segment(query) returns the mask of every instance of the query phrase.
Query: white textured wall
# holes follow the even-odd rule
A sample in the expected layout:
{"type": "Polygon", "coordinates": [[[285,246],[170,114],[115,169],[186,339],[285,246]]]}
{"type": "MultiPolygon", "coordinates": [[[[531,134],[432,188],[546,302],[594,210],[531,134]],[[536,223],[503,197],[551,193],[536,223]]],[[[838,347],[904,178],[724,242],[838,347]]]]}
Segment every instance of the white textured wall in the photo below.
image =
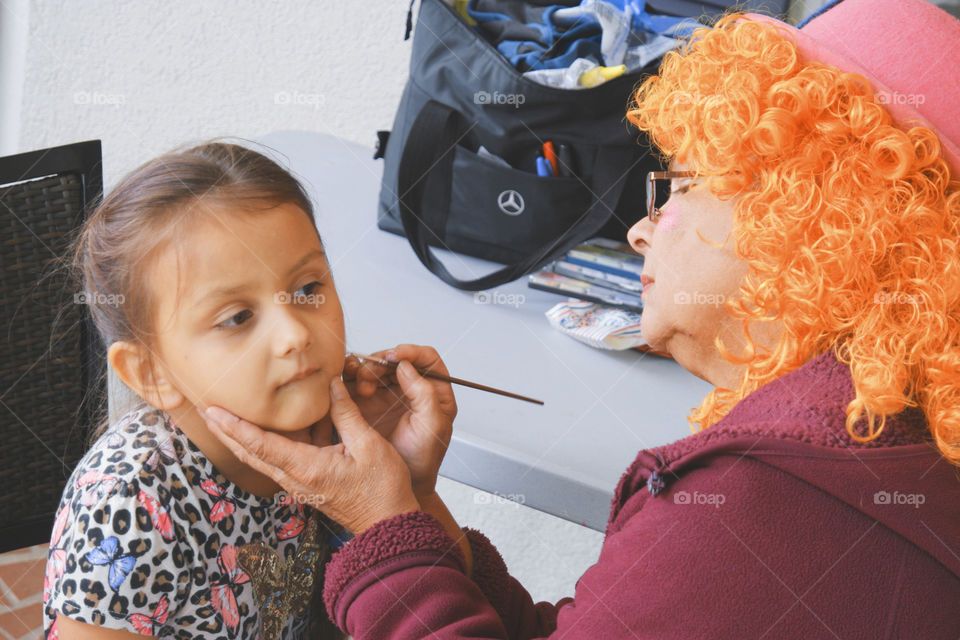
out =
{"type": "MultiPolygon", "coordinates": [[[[301,129],[331,133],[372,147],[377,129],[389,129],[407,74],[410,42],[403,42],[407,2],[380,0],[369,2],[322,1],[205,3],[137,1],[29,2],[25,0],[1,0],[0,26],[25,30],[17,59],[17,40],[6,37],[0,51],[11,64],[0,69],[0,112],[9,118],[20,108],[20,119],[6,128],[0,153],[7,154],[95,138],[103,140],[105,182],[107,190],[126,172],[149,158],[183,142],[223,135],[253,138],[274,130],[301,129]]],[[[481,529],[497,544],[509,567],[536,600],[554,601],[573,593],[575,581],[596,559],[602,539],[601,534],[522,506],[491,499],[476,499],[475,489],[442,479],[439,491],[461,524],[481,529]]]]}
{"type": "Polygon", "coordinates": [[[276,129],[306,129],[332,133],[371,146],[377,129],[389,129],[407,73],[409,42],[402,41],[407,10],[404,2],[347,2],[343,1],[233,2],[140,1],[31,2],[19,149],[26,150],[91,138],[103,139],[105,179],[108,189],[120,175],[145,160],[185,141],[223,135],[251,138],[276,129]]]}
{"type": "Polygon", "coordinates": [[[24,71],[27,46],[29,11],[29,0],[4,0],[0,5],[0,156],[18,151],[18,134],[20,127],[22,96],[24,85],[24,71]]]}

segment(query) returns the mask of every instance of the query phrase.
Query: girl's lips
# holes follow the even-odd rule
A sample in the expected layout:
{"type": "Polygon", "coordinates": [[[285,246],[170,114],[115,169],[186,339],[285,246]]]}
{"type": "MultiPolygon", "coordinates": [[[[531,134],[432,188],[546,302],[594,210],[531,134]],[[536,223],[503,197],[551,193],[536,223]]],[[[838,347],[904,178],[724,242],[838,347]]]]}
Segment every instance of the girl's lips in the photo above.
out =
{"type": "Polygon", "coordinates": [[[280,385],[280,387],[284,387],[293,383],[311,376],[320,371],[320,368],[315,368],[307,371],[303,372],[297,374],[286,382],[280,385]]]}
{"type": "Polygon", "coordinates": [[[645,299],[645,297],[648,291],[653,285],[653,281],[648,282],[650,283],[644,285],[642,288],[641,295],[641,300],[645,299]]]}

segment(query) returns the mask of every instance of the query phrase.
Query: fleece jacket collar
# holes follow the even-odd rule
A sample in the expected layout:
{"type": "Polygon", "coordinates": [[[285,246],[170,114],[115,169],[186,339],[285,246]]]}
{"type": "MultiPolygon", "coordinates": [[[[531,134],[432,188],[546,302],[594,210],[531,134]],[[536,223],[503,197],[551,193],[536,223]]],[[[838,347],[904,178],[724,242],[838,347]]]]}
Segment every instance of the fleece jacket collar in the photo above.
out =
{"type": "MultiPolygon", "coordinates": [[[[846,407],[855,394],[850,369],[831,350],[817,356],[795,370],[753,391],[712,427],[665,446],[642,451],[618,484],[606,532],[616,531],[629,514],[620,512],[628,499],[638,491],[646,491],[654,498],[669,493],[670,484],[687,469],[705,466],[713,456],[727,455],[749,457],[796,477],[874,519],[935,557],[960,578],[960,469],[943,458],[935,447],[922,410],[912,406],[888,418],[880,438],[862,445],[851,438],[845,427],[846,407]]],[[[866,419],[862,415],[856,426],[856,433],[865,433],[866,419]]]]}

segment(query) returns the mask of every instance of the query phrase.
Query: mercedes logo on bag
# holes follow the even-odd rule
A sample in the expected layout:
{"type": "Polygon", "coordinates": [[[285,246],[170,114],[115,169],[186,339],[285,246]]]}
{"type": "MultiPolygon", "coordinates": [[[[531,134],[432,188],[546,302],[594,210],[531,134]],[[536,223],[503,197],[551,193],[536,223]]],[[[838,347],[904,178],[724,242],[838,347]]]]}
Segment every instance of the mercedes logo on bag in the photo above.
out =
{"type": "Polygon", "coordinates": [[[519,215],[524,211],[525,207],[524,199],[521,194],[514,190],[509,189],[500,193],[497,201],[499,209],[504,213],[508,215],[515,216],[519,215]]]}

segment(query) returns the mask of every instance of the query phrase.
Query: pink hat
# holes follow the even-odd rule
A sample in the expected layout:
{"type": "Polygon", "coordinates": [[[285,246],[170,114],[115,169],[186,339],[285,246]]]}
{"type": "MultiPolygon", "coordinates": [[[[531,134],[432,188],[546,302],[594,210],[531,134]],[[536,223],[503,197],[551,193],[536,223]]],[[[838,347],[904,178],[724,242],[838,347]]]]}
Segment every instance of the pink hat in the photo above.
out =
{"type": "Polygon", "coordinates": [[[943,152],[955,178],[960,176],[960,21],[926,0],[838,0],[827,5],[799,25],[799,29],[773,18],[756,14],[747,14],[747,18],[775,24],[793,36],[804,60],[826,63],[843,71],[859,73],[866,78],[898,126],[923,125],[936,132],[942,144],[943,152]]]}

